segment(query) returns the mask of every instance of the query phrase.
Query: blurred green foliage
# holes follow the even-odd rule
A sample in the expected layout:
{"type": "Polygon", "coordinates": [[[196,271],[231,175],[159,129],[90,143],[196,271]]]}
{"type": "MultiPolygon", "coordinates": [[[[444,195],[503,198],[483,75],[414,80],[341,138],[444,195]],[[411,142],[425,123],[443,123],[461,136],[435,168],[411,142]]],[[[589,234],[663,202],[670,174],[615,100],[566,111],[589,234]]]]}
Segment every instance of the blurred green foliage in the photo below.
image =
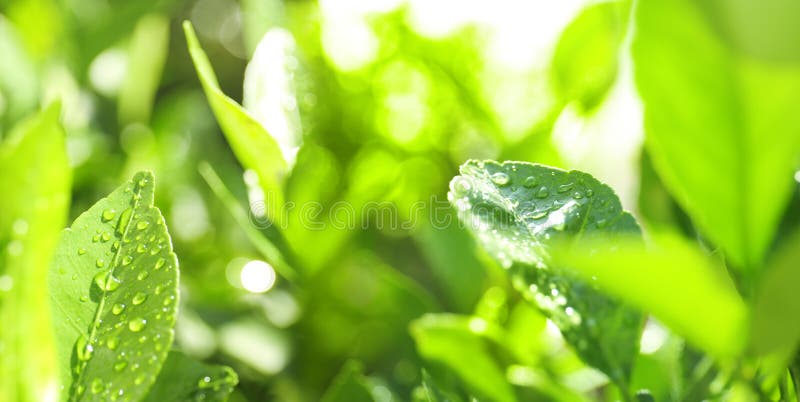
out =
{"type": "MultiPolygon", "coordinates": [[[[800,378],[798,358],[796,232],[800,218],[797,168],[800,161],[798,7],[792,0],[736,1],[640,0],[462,3],[424,0],[143,0],[0,0],[0,385],[0,401],[52,400],[59,392],[54,345],[44,285],[59,231],[139,170],[151,170],[157,179],[155,204],[164,215],[180,265],[180,302],[174,345],[150,398],[194,398],[190,377],[209,371],[240,380],[230,401],[368,401],[797,400],[800,378]],[[624,353],[638,354],[631,369],[626,354],[623,377],[589,357],[581,335],[562,336],[551,314],[504,269],[502,253],[525,242],[504,232],[491,245],[465,228],[447,199],[448,183],[467,159],[519,160],[584,171],[615,190],[608,199],[631,211],[644,230],[645,243],[592,238],[547,251],[556,262],[574,269],[567,281],[594,281],[588,296],[569,294],[570,301],[605,300],[620,309],[597,320],[634,310],[652,317],[602,334],[624,353]]],[[[486,204],[497,206],[537,197],[532,191],[499,192],[486,204]]]]}

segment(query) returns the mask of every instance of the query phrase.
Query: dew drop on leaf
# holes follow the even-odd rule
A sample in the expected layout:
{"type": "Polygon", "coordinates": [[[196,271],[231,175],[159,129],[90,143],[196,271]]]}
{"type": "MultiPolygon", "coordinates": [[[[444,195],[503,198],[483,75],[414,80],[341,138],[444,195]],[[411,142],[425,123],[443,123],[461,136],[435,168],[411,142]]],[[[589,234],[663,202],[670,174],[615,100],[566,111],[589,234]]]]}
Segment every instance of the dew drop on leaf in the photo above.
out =
{"type": "Polygon", "coordinates": [[[102,259],[97,259],[96,262],[96,266],[97,268],[101,268],[104,267],[105,263],[106,262],[102,259]]]}
{"type": "Polygon", "coordinates": [[[138,280],[142,280],[146,279],[149,275],[149,271],[143,270],[142,271],[138,273],[137,278],[138,280]]]}
{"type": "Polygon", "coordinates": [[[115,371],[119,372],[123,370],[127,367],[128,363],[126,360],[123,360],[116,363],[115,363],[113,367],[115,371]]]}
{"type": "Polygon", "coordinates": [[[135,305],[139,305],[143,303],[146,299],[147,295],[141,292],[139,292],[134,295],[132,302],[135,305]]]}
{"type": "Polygon", "coordinates": [[[102,220],[103,222],[107,222],[113,219],[116,215],[116,211],[113,209],[108,209],[102,212],[102,220]]]}
{"type": "Polygon", "coordinates": [[[535,187],[538,183],[538,179],[534,176],[530,176],[525,179],[524,184],[523,182],[524,187],[529,188],[535,187]]]}
{"type": "Polygon", "coordinates": [[[504,186],[508,184],[509,184],[510,180],[509,175],[503,172],[497,172],[491,175],[491,181],[495,184],[499,186],[504,186]]]}
{"type": "Polygon", "coordinates": [[[87,361],[91,359],[94,349],[92,345],[90,344],[85,336],[81,336],[78,340],[76,344],[76,353],[78,360],[83,361],[87,361]]]}
{"type": "Polygon", "coordinates": [[[144,230],[148,228],[149,226],[149,222],[147,221],[141,221],[137,223],[136,228],[139,230],[144,230]]]}
{"type": "Polygon", "coordinates": [[[117,337],[113,336],[109,338],[108,339],[106,343],[109,349],[114,350],[116,349],[119,343],[119,339],[117,337]]]}
{"type": "Polygon", "coordinates": [[[86,254],[87,250],[84,248],[79,248],[77,251],[78,255],[82,255],[86,254]]]}
{"type": "Polygon", "coordinates": [[[160,258],[156,261],[154,269],[158,270],[164,266],[165,262],[166,261],[162,258],[160,258]]]}
{"type": "Polygon", "coordinates": [[[132,262],[133,258],[129,255],[127,255],[123,257],[122,261],[122,265],[125,266],[129,265],[132,262]]]}
{"type": "Polygon", "coordinates": [[[118,315],[122,313],[122,312],[125,308],[125,306],[126,305],[117,303],[112,306],[112,312],[114,315],[118,315]]]}
{"type": "Polygon", "coordinates": [[[133,318],[135,319],[131,319],[128,323],[128,327],[130,331],[135,332],[139,332],[145,328],[147,321],[143,318],[133,318]]]}
{"type": "Polygon", "coordinates": [[[132,215],[132,209],[129,208],[122,212],[116,228],[117,232],[120,236],[124,234],[128,224],[129,224],[131,213],[132,215]]]}
{"type": "Polygon", "coordinates": [[[548,197],[549,193],[549,191],[546,186],[542,186],[536,193],[535,196],[538,198],[542,199],[548,197]]]}

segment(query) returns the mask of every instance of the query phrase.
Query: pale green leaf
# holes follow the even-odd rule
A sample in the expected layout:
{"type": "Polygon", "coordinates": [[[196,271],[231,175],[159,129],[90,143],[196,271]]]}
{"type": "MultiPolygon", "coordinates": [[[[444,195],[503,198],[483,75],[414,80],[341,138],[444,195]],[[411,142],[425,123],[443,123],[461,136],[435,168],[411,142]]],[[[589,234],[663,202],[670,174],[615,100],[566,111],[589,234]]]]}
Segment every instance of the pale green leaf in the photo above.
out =
{"type": "Polygon", "coordinates": [[[58,360],[66,395],[70,401],[105,400],[121,392],[132,401],[142,397],[153,383],[166,357],[173,338],[173,329],[177,307],[178,265],[162,214],[153,204],[154,182],[152,174],[141,172],[78,217],[69,229],[64,231],[49,273],[50,296],[54,325],[57,334],[58,360]]]}
{"type": "Polygon", "coordinates": [[[618,51],[623,39],[629,3],[625,1],[606,1],[589,5],[566,27],[555,48],[552,63],[553,82],[563,98],[567,101],[577,101],[583,110],[590,110],[601,102],[615,80],[618,69],[618,51]]]}
{"type": "Polygon", "coordinates": [[[57,391],[57,368],[55,362],[55,348],[51,330],[50,307],[48,303],[46,281],[51,259],[68,214],[72,173],[67,158],[64,133],[58,121],[61,107],[54,105],[37,115],[19,124],[0,147],[0,188],[7,190],[0,199],[0,275],[5,285],[0,292],[0,320],[3,324],[0,335],[0,400],[17,401],[42,401],[47,393],[57,391]]]}
{"type": "Polygon", "coordinates": [[[190,53],[207,98],[214,114],[234,153],[245,168],[255,170],[266,198],[266,215],[274,222],[278,221],[284,198],[283,189],[283,182],[288,170],[287,164],[276,141],[266,129],[237,103],[222,92],[208,58],[202,49],[190,23],[186,21],[183,25],[190,53]]]}
{"type": "Polygon", "coordinates": [[[616,239],[613,244],[601,239],[590,239],[570,247],[553,249],[553,258],[561,265],[568,266],[585,279],[591,279],[596,286],[630,304],[652,314],[676,333],[684,337],[692,344],[719,358],[735,357],[741,353],[745,344],[746,325],[748,313],[745,305],[722,267],[700,251],[698,247],[676,237],[663,235],[655,238],[651,246],[647,247],[638,239],[616,239]]]}
{"type": "Polygon", "coordinates": [[[163,15],[157,14],[149,14],[142,17],[135,26],[128,49],[128,64],[125,80],[120,90],[118,102],[119,121],[123,124],[135,122],[144,123],[149,122],[155,96],[158,89],[169,48],[169,19],[163,15]]]}
{"type": "Polygon", "coordinates": [[[597,291],[593,284],[578,279],[571,273],[549,263],[546,249],[555,238],[579,238],[585,235],[624,233],[639,237],[639,228],[632,216],[622,210],[619,200],[612,190],[587,174],[576,171],[569,172],[540,165],[521,162],[484,162],[470,161],[461,166],[460,175],[452,180],[448,197],[459,212],[459,216],[473,231],[484,248],[510,270],[515,287],[546,314],[560,329],[565,338],[585,362],[603,371],[625,389],[637,351],[643,316],[597,291]]]}
{"type": "Polygon", "coordinates": [[[696,2],[687,0],[645,0],[638,3],[632,48],[636,80],[645,108],[646,143],[658,172],[670,190],[704,233],[723,249],[734,265],[751,270],[759,265],[772,241],[777,224],[790,196],[792,176],[800,149],[800,116],[797,112],[797,94],[800,90],[800,64],[771,64],[767,61],[749,58],[723,43],[696,2]]]}
{"type": "Polygon", "coordinates": [[[205,364],[189,357],[178,351],[171,351],[168,356],[155,382],[143,402],[163,402],[167,401],[176,402],[222,402],[227,401],[228,397],[238,383],[238,376],[230,367],[205,364]]]}

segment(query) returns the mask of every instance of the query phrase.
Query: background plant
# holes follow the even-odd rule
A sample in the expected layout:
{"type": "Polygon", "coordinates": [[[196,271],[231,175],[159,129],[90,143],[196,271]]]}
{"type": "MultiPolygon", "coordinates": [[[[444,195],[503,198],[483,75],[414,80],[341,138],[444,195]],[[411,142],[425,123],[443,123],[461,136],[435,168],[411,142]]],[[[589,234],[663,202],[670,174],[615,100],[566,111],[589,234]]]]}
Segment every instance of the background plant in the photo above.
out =
{"type": "Polygon", "coordinates": [[[113,389],[131,399],[164,400],[180,395],[236,400],[324,401],[449,400],[797,400],[796,324],[797,177],[800,131],[795,111],[799,90],[797,4],[787,0],[718,2],[706,1],[502,2],[484,6],[424,1],[120,1],[0,0],[0,301],[0,400],[109,399],[113,389]],[[375,215],[356,216],[367,228],[336,228],[329,213],[341,204],[360,212],[377,203],[388,203],[402,221],[414,205],[450,196],[450,225],[442,227],[424,213],[413,227],[386,228],[375,215]],[[149,236],[126,246],[116,227],[141,179],[145,180],[149,236]],[[176,300],[155,326],[156,310],[134,315],[133,298],[146,293],[142,306],[151,305],[158,285],[176,300]],[[108,332],[105,338],[92,335],[141,317],[154,332],[108,332]],[[152,368],[130,375],[137,351],[156,358],[152,368]],[[138,263],[123,264],[126,253],[149,256],[154,244],[163,248],[138,263]],[[287,205],[320,205],[309,217],[287,205]],[[175,263],[172,270],[155,270],[159,258],[175,263]],[[124,349],[128,366],[114,370],[124,349]]]}

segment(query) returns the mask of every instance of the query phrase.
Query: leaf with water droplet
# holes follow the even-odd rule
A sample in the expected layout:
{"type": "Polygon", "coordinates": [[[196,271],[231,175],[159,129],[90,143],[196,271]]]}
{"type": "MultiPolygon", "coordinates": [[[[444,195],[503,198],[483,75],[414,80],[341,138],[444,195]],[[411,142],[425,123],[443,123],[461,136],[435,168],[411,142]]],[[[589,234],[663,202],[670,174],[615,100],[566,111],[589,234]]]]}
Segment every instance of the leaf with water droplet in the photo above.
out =
{"type": "Polygon", "coordinates": [[[131,367],[146,365],[155,374],[164,360],[172,340],[177,303],[163,304],[163,298],[173,299],[177,297],[178,272],[177,263],[162,216],[153,203],[154,180],[150,173],[142,172],[97,203],[76,219],[71,228],[64,231],[52,265],[49,280],[58,348],[58,361],[67,400],[110,400],[110,392],[123,389],[127,398],[134,400],[143,397],[154,380],[153,376],[143,376],[138,384],[128,372],[113,370],[120,356],[125,356],[131,367]],[[73,360],[78,339],[85,339],[92,351],[90,358],[73,360]],[[93,383],[97,378],[104,386],[101,391],[78,394],[78,388],[94,391],[93,383]],[[92,242],[97,233],[114,241],[92,242]],[[163,292],[157,297],[151,295],[156,286],[161,286],[163,292]],[[158,249],[157,253],[136,253],[138,249],[158,249]],[[58,275],[56,267],[64,269],[67,275],[58,275]],[[91,296],[81,304],[79,297],[87,294],[91,296]],[[164,260],[162,269],[153,269],[159,262],[164,260]],[[86,250],[82,256],[75,253],[79,249],[86,250]],[[141,336],[146,336],[147,342],[139,343],[141,336]],[[155,365],[147,361],[150,357],[155,357],[155,365]],[[154,319],[157,314],[162,314],[162,319],[154,319]],[[123,211],[112,215],[107,211],[123,211]]]}
{"type": "MultiPolygon", "coordinates": [[[[0,345],[5,345],[0,353],[0,399],[12,401],[41,401],[52,397],[48,393],[57,377],[57,370],[53,361],[55,347],[47,298],[47,287],[43,286],[49,273],[50,261],[69,212],[71,169],[67,156],[64,132],[59,123],[60,105],[54,104],[34,116],[22,120],[12,130],[4,132],[0,144],[0,266],[1,275],[14,285],[9,289],[4,289],[0,306],[0,345]]],[[[9,24],[0,23],[0,37],[7,34],[9,24]]],[[[81,303],[76,293],[70,300],[76,304],[81,303]]],[[[13,101],[4,111],[8,112],[14,109],[13,101]]],[[[70,253],[77,258],[76,248],[71,248],[70,253]]],[[[63,280],[68,281],[71,276],[62,274],[63,280]]]]}
{"type": "Polygon", "coordinates": [[[177,351],[171,351],[159,375],[143,402],[180,401],[193,401],[202,400],[206,402],[221,402],[226,400],[238,382],[238,377],[234,371],[227,366],[210,365],[199,362],[177,351]]]}
{"type": "Polygon", "coordinates": [[[633,361],[639,350],[638,341],[643,321],[643,315],[600,293],[594,286],[560,267],[550,264],[548,248],[555,240],[624,233],[640,236],[640,230],[633,216],[622,210],[619,200],[611,189],[584,172],[562,170],[541,165],[518,162],[506,163],[470,161],[461,166],[460,172],[451,185],[450,199],[454,206],[470,204],[470,208],[458,208],[460,219],[467,224],[483,247],[509,268],[514,286],[530,301],[537,306],[557,325],[567,341],[585,362],[603,371],[618,384],[628,384],[633,361]],[[536,183],[535,186],[500,186],[492,179],[500,173],[507,175],[510,182],[536,183]],[[455,184],[471,190],[457,192],[452,188],[455,184]],[[574,197],[577,191],[582,197],[574,197]]]}

